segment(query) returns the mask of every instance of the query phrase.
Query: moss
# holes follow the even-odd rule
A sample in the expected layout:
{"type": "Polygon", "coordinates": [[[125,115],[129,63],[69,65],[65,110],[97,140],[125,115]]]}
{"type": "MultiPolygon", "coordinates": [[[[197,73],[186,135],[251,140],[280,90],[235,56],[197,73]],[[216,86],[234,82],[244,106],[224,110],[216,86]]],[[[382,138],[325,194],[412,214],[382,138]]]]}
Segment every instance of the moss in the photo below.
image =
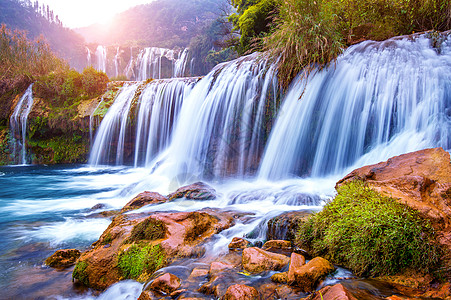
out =
{"type": "Polygon", "coordinates": [[[112,237],[110,233],[108,233],[108,235],[107,233],[103,239],[102,244],[102,245],[111,244],[112,240],[113,240],[112,237]]]}
{"type": "Polygon", "coordinates": [[[165,262],[165,255],[161,246],[159,245],[140,245],[134,244],[126,250],[120,253],[118,257],[118,266],[124,279],[139,279],[140,281],[144,281],[140,279],[142,279],[149,276],[143,276],[143,274],[151,275],[155,271],[163,266],[165,262]]]}
{"type": "Polygon", "coordinates": [[[151,241],[163,238],[165,237],[167,229],[165,224],[161,221],[155,218],[149,217],[135,226],[132,231],[130,236],[126,242],[130,243],[143,240],[147,240],[151,241]]]}
{"type": "Polygon", "coordinates": [[[198,238],[212,227],[212,221],[210,217],[211,216],[206,213],[193,212],[187,217],[192,220],[192,227],[186,232],[184,240],[187,242],[195,241],[198,238]]]}
{"type": "Polygon", "coordinates": [[[86,269],[88,266],[87,262],[83,261],[79,261],[75,266],[74,270],[72,274],[72,278],[75,279],[76,279],[83,283],[84,285],[89,286],[89,277],[86,271],[86,269]]]}
{"type": "Polygon", "coordinates": [[[38,161],[40,163],[49,163],[53,164],[58,163],[75,163],[86,162],[89,149],[89,140],[83,139],[81,135],[74,133],[70,136],[55,136],[48,139],[34,140],[31,139],[27,142],[32,149],[33,155],[33,160],[38,161]]]}
{"type": "Polygon", "coordinates": [[[296,243],[300,246],[308,249],[313,256],[323,256],[335,263],[348,267],[357,275],[370,275],[374,276],[396,274],[408,269],[433,272],[437,265],[439,258],[439,249],[433,241],[434,235],[429,221],[422,219],[415,210],[397,202],[390,197],[386,197],[371,189],[359,181],[354,181],[340,187],[334,200],[327,204],[322,211],[310,217],[305,224],[302,224],[298,233],[296,243]]]}

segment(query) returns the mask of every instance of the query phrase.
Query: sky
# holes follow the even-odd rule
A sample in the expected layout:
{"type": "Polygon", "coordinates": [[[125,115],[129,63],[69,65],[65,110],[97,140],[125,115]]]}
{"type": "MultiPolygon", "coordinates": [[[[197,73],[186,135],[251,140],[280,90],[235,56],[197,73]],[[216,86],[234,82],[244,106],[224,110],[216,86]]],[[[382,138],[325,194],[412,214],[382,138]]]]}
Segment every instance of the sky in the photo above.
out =
{"type": "Polygon", "coordinates": [[[50,7],[63,23],[65,27],[74,28],[87,26],[96,23],[100,23],[105,24],[116,14],[126,10],[131,7],[138,5],[152,2],[152,0],[39,0],[40,6],[44,3],[50,7]]]}

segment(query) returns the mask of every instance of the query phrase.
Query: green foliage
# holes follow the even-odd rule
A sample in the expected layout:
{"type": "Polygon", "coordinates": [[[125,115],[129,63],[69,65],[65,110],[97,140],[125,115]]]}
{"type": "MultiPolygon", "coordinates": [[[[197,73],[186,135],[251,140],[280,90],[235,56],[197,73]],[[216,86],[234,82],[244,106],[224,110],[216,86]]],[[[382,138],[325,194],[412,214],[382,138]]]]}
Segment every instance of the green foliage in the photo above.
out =
{"type": "Polygon", "coordinates": [[[43,136],[38,135],[38,138],[30,138],[28,142],[34,154],[34,158],[38,160],[41,163],[46,163],[50,164],[86,162],[87,154],[89,150],[89,141],[81,137],[80,135],[74,133],[71,135],[53,136],[50,138],[46,138],[43,136]]]}
{"type": "Polygon", "coordinates": [[[160,220],[150,217],[149,217],[135,226],[132,231],[128,241],[131,242],[143,240],[150,240],[150,241],[159,239],[164,238],[167,230],[166,225],[160,220]]]}
{"type": "Polygon", "coordinates": [[[312,256],[324,256],[333,262],[348,267],[357,275],[386,275],[399,273],[405,269],[410,268],[419,271],[433,270],[439,259],[439,250],[433,241],[433,231],[429,222],[419,217],[418,213],[410,208],[378,193],[359,181],[354,181],[340,187],[334,200],[326,205],[322,211],[309,218],[307,222],[301,225],[297,238],[297,244],[310,249],[312,256]]]}
{"type": "Polygon", "coordinates": [[[81,282],[86,286],[89,286],[89,277],[86,271],[86,269],[88,265],[85,261],[78,261],[76,265],[72,274],[72,278],[75,279],[79,280],[81,282]]]}
{"type": "Polygon", "coordinates": [[[123,252],[119,254],[118,259],[118,266],[120,270],[123,277],[127,279],[137,279],[144,273],[151,274],[163,266],[165,261],[165,256],[163,250],[160,245],[151,246],[153,245],[140,246],[135,244],[123,252]]]}

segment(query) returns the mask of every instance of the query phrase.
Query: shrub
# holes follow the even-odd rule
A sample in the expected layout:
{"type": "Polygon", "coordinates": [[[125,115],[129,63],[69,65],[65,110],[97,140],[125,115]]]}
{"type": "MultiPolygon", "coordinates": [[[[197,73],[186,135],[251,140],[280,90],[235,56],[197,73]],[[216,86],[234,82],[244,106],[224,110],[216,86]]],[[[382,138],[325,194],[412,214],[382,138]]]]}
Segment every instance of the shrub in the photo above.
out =
{"type": "Polygon", "coordinates": [[[322,211],[309,218],[307,222],[301,225],[297,237],[297,244],[307,248],[315,256],[324,256],[333,262],[348,267],[357,275],[386,275],[398,273],[405,269],[410,268],[420,271],[431,271],[437,266],[439,249],[433,241],[433,231],[429,222],[419,217],[418,213],[410,208],[378,193],[359,181],[355,181],[340,187],[334,200],[327,204],[322,211]]]}
{"type": "Polygon", "coordinates": [[[126,250],[118,255],[118,266],[120,270],[123,277],[127,279],[137,279],[144,273],[151,274],[164,265],[165,260],[165,256],[163,250],[160,245],[153,246],[151,245],[141,246],[134,244],[126,250]]]}

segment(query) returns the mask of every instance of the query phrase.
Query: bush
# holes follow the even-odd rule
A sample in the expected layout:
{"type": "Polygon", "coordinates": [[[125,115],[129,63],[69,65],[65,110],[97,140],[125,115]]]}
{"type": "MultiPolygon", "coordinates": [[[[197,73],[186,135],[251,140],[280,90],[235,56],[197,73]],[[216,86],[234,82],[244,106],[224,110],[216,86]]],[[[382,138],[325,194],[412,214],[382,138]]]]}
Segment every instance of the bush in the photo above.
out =
{"type": "Polygon", "coordinates": [[[150,275],[158,269],[164,265],[165,260],[165,256],[163,251],[160,245],[153,246],[151,245],[141,246],[134,244],[125,251],[119,254],[118,259],[118,266],[120,270],[123,277],[127,279],[137,279],[144,273],[150,275]]]}
{"type": "Polygon", "coordinates": [[[301,225],[297,237],[296,244],[307,248],[313,256],[323,256],[335,263],[349,268],[357,275],[387,275],[399,273],[408,268],[420,271],[432,271],[437,265],[439,257],[439,249],[433,241],[433,231],[429,222],[419,217],[417,212],[410,208],[378,193],[359,181],[354,181],[340,187],[334,200],[327,204],[322,211],[309,218],[307,222],[301,225]]]}

